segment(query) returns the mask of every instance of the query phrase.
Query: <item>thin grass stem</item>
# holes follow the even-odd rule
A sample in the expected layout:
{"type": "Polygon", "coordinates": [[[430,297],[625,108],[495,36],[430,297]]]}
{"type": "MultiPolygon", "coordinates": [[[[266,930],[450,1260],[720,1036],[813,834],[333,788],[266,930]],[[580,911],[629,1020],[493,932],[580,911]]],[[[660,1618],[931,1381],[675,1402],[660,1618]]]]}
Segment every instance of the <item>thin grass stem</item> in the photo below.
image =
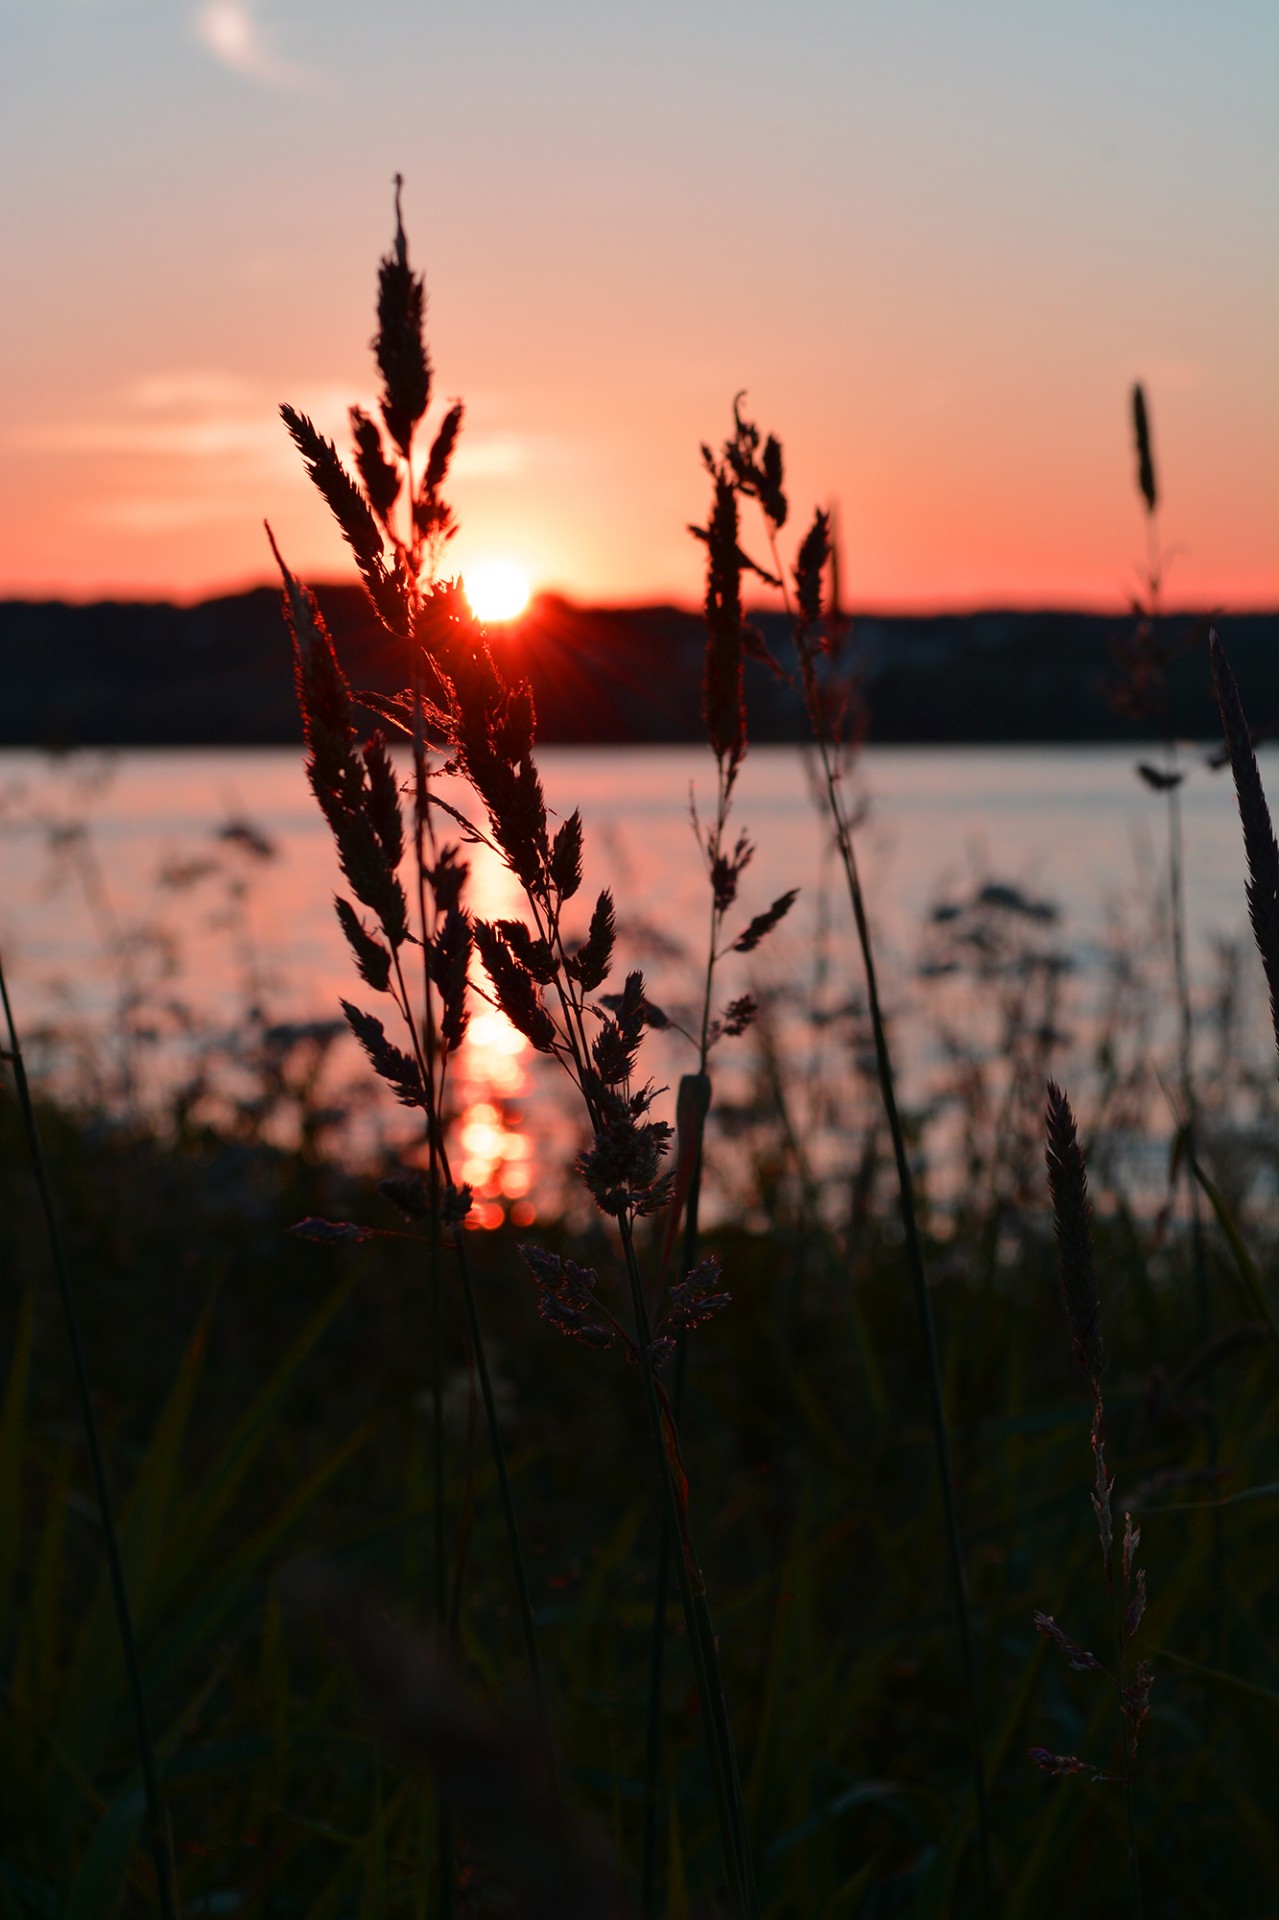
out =
{"type": "MultiPolygon", "coordinates": [[[[1193,1025],[1186,951],[1186,915],[1184,891],[1184,851],[1179,787],[1175,786],[1168,791],[1169,884],[1175,988],[1179,1020],[1178,1061],[1190,1159],[1198,1151],[1198,1108],[1193,1062],[1193,1025]]],[[[1203,1216],[1197,1185],[1189,1171],[1189,1158],[1187,1166],[1199,1341],[1203,1346],[1209,1337],[1209,1301],[1203,1216]]],[[[1176,746],[1170,738],[1168,745],[1169,771],[1176,771],[1176,746]]]]}
{"type": "Polygon", "coordinates": [[[1132,1912],[1135,1920],[1143,1920],[1144,1909],[1138,1850],[1134,1784],[1127,1722],[1124,1711],[1123,1692],[1123,1658],[1122,1635],[1119,1614],[1119,1597],[1111,1581],[1110,1606],[1116,1665],[1116,1685],[1125,1805],[1127,1846],[1132,1912]]]}
{"type": "Polygon", "coordinates": [[[651,1329],[630,1223],[623,1216],[619,1221],[639,1350],[638,1357],[667,1526],[681,1548],[673,1554],[685,1616],[720,1823],[723,1849],[734,1909],[746,1920],[757,1920],[760,1909],[747,1833],[739,1773],[723,1687],[717,1646],[703,1578],[695,1557],[687,1516],[680,1511],[651,1354],[651,1329]]]}
{"type": "MultiPolygon", "coordinates": [[[[469,1334],[471,1338],[513,1568],[525,1650],[531,1678],[544,1723],[548,1711],[533,1619],[526,1567],[495,1396],[488,1361],[464,1227],[459,1223],[454,1232],[454,1243],[469,1334]]],[[[415,1055],[425,1078],[426,1058],[418,1024],[414,1018],[397,952],[394,962],[415,1055]]],[[[448,1188],[453,1186],[447,1148],[432,1092],[428,1121],[433,1130],[440,1177],[448,1188]]]]}
{"type": "MultiPolygon", "coordinates": [[[[664,1508],[661,1519],[651,1630],[646,1723],[641,1889],[641,1907],[646,1916],[659,1912],[657,1885],[657,1819],[661,1764],[661,1718],[665,1671],[666,1624],[673,1539],[664,1508]]],[[[698,1050],[698,1075],[707,1082],[707,1095],[689,1106],[695,1128],[684,1208],[681,1272],[692,1272],[698,1257],[700,1198],[705,1122],[709,1104],[708,1072],[715,969],[724,912],[715,888],[714,861],[721,854],[731,799],[732,777],[721,758],[717,762],[716,829],[706,845],[711,882],[711,904],[698,1050]]],[[[681,1329],[677,1336],[671,1399],[677,1430],[682,1424],[687,1374],[687,1331],[681,1329]]]]}
{"type": "Polygon", "coordinates": [[[952,1597],[959,1636],[980,1851],[983,1912],[992,1913],[993,1878],[990,1821],[972,1624],[942,1384],[939,1349],[917,1218],[911,1170],[899,1110],[869,926],[851,832],[843,812],[825,738],[818,737],[828,800],[848,886],[864,969],[880,1087],[892,1143],[907,1256],[926,1360],[930,1411],[939,1483],[944,1511],[952,1597]]]}
{"type": "MultiPolygon", "coordinates": [[[[643,1913],[654,1915],[659,1912],[657,1888],[657,1818],[661,1763],[661,1719],[664,1684],[667,1607],[674,1539],[664,1506],[661,1521],[651,1629],[646,1726],[641,1904],[643,1913]]],[[[697,1110],[697,1130],[686,1197],[682,1250],[682,1271],[687,1274],[696,1266],[699,1235],[700,1194],[705,1113],[699,1103],[697,1110]]],[[[677,1336],[671,1399],[677,1430],[682,1423],[687,1381],[687,1331],[681,1329],[677,1336]]]]}
{"type": "MultiPolygon", "coordinates": [[[[912,1175],[896,1097],[893,1069],[879,993],[876,963],[851,829],[842,802],[828,734],[820,712],[812,668],[806,662],[803,674],[804,701],[821,762],[824,789],[853,912],[864,971],[880,1089],[892,1142],[906,1252],[925,1355],[934,1450],[944,1513],[952,1597],[959,1640],[979,1844],[983,1914],[993,1912],[993,1868],[991,1833],[973,1632],[941,1376],[939,1352],[918,1224],[912,1175]]],[[[780,581],[785,579],[771,522],[765,516],[775,572],[780,581]]],[[[789,617],[795,623],[788,592],[782,585],[789,617]]]]}
{"type": "Polygon", "coordinates": [[[0,960],[0,988],[9,1039],[8,1052],[45,1223],[72,1359],[76,1388],[100,1516],[110,1584],[133,1711],[159,1905],[163,1920],[179,1920],[173,1853],[119,1541],[93,1405],[79,1321],[41,1137],[3,967],[0,960]]]}

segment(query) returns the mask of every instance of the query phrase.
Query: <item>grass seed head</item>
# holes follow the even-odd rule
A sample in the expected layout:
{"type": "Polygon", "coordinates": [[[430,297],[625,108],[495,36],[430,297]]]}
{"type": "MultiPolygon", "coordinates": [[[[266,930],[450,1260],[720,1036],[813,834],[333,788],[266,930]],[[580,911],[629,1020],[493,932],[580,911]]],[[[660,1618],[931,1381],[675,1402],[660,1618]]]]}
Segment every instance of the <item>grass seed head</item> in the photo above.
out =
{"type": "Polygon", "coordinates": [[[601,1317],[595,1298],[597,1271],[525,1242],[518,1248],[538,1287],[538,1314],[566,1337],[599,1349],[612,1347],[616,1332],[601,1317]]]}
{"type": "Polygon", "coordinates": [[[738,393],[733,402],[734,434],[724,447],[725,463],[739,491],[746,496],[756,498],[774,531],[780,531],[787,519],[788,504],[783,485],[784,456],[780,442],[771,433],[765,440],[756,425],[743,417],[740,406],[745,393],[738,393]]]}
{"type": "Polygon", "coordinates": [[[817,509],[811,526],[800,548],[794,573],[801,626],[807,635],[817,630],[822,621],[822,579],[831,555],[830,518],[825,510],[817,509]]]}
{"type": "Polygon", "coordinates": [[[396,231],[392,251],[380,262],[377,310],[378,328],[372,344],[383,382],[381,409],[387,430],[402,455],[408,459],[414,428],[426,412],[430,397],[431,371],[423,334],[425,299],[423,281],[409,267],[400,203],[402,180],[398,174],[395,180],[396,231]]]}
{"type": "Polygon", "coordinates": [[[1231,763],[1246,852],[1248,875],[1246,893],[1251,924],[1267,981],[1274,1036],[1279,1047],[1279,851],[1237,685],[1219,637],[1214,631],[1210,637],[1210,656],[1215,688],[1231,763]]]}
{"type": "Polygon", "coordinates": [[[561,902],[568,900],[579,890],[582,876],[582,825],[580,811],[575,809],[557,830],[551,850],[550,869],[551,879],[561,902]]]}
{"type": "Polygon", "coordinates": [[[464,1037],[469,1021],[466,1000],[469,964],[473,945],[472,923],[466,913],[454,906],[444,917],[428,949],[428,964],[433,982],[441,996],[440,1040],[446,1051],[455,1051],[464,1037]]]}
{"type": "Polygon", "coordinates": [[[404,1106],[426,1108],[427,1094],[418,1064],[388,1040],[381,1021],[343,999],[340,1003],[349,1024],[377,1073],[389,1084],[397,1100],[404,1106]]]}
{"type": "Polygon", "coordinates": [[[729,1002],[720,1017],[719,1032],[725,1037],[737,1037],[746,1032],[758,1017],[759,1007],[753,995],[746,994],[729,1002]]]}
{"type": "Polygon", "coordinates": [[[392,957],[389,951],[374,937],[366,931],[349,902],[340,896],[335,896],[335,907],[341,927],[362,979],[377,992],[388,992],[392,957]]]}
{"type": "Polygon", "coordinates": [[[787,914],[798,896],[798,889],[793,889],[774,900],[768,908],[754,917],[733,943],[733,951],[740,953],[752,952],[787,914]]]}
{"type": "Polygon", "coordinates": [[[1091,1214],[1083,1155],[1078,1142],[1075,1119],[1067,1097],[1055,1082],[1049,1081],[1047,1091],[1046,1126],[1046,1159],[1058,1249],[1061,1287],[1075,1356],[1097,1392],[1104,1360],[1099,1296],[1094,1268],[1091,1235],[1091,1214]]]}
{"type": "Polygon", "coordinates": [[[538,984],[543,986],[553,983],[556,973],[556,958],[548,941],[539,936],[535,936],[523,922],[503,919],[495,923],[496,929],[510,950],[538,984]]]}
{"type": "Polygon", "coordinates": [[[717,759],[733,773],[747,750],[743,678],[743,611],[741,595],[742,556],[740,551],[737,490],[728,472],[716,468],[711,512],[706,530],[693,529],[705,542],[707,549],[705,612],[708,633],[703,676],[703,711],[709,742],[717,759]]]}
{"type": "Polygon", "coordinates": [[[1032,1616],[1036,1629],[1056,1646],[1068,1665],[1075,1671],[1100,1670],[1100,1662],[1088,1651],[1071,1640],[1051,1615],[1036,1610],[1032,1616]]]}
{"type": "Polygon", "coordinates": [[[602,1212],[614,1217],[654,1212],[667,1202],[670,1181],[660,1178],[660,1165],[668,1147],[672,1129],[665,1123],[638,1119],[628,1103],[616,1100],[607,1102],[591,1148],[580,1154],[574,1164],[602,1212]]]}
{"type": "Polygon", "coordinates": [[[388,865],[393,870],[398,867],[403,857],[404,845],[403,824],[397,779],[389,757],[385,735],[378,729],[361,748],[368,788],[367,813],[388,865]]]}
{"type": "Polygon", "coordinates": [[[447,412],[435,436],[414,506],[414,523],[417,533],[432,545],[437,553],[456,531],[457,523],[452,510],[443,499],[440,491],[448,472],[464,415],[463,405],[458,401],[447,412]]]}
{"type": "Polygon", "coordinates": [[[513,952],[497,926],[478,919],[473,922],[474,939],[484,965],[491,979],[499,1007],[514,1027],[539,1051],[553,1052],[557,1035],[555,1024],[531,975],[513,952]]]}
{"type": "Polygon", "coordinates": [[[441,848],[436,865],[426,869],[426,877],[439,911],[444,914],[456,910],[460,902],[461,892],[469,873],[469,864],[460,858],[458,846],[448,843],[441,848]]]}
{"type": "Polygon", "coordinates": [[[1133,385],[1131,400],[1134,435],[1138,472],[1138,485],[1144,501],[1147,513],[1154,514],[1158,503],[1157,489],[1153,457],[1149,416],[1143,387],[1139,382],[1133,385]]]}
{"type": "Polygon", "coordinates": [[[599,895],[592,915],[587,939],[567,958],[566,969],[587,993],[598,989],[610,972],[616,933],[613,898],[610,890],[604,888],[599,895]]]}
{"type": "Polygon", "coordinates": [[[662,1322],[663,1328],[688,1332],[710,1320],[731,1303],[731,1295],[720,1286],[722,1275],[718,1255],[710,1254],[693,1267],[683,1281],[672,1285],[668,1294],[668,1306],[662,1322]]]}
{"type": "Polygon", "coordinates": [[[386,459],[378,425],[360,407],[352,406],[349,414],[356,451],[356,462],[365,494],[373,510],[385,526],[397,500],[402,482],[396,465],[386,459]]]}
{"type": "Polygon", "coordinates": [[[363,574],[382,572],[384,559],[384,541],[368,502],[346,470],[332,442],[319,434],[310,418],[286,404],[280,407],[281,416],[304,461],[309,475],[328,505],[363,574]]]}

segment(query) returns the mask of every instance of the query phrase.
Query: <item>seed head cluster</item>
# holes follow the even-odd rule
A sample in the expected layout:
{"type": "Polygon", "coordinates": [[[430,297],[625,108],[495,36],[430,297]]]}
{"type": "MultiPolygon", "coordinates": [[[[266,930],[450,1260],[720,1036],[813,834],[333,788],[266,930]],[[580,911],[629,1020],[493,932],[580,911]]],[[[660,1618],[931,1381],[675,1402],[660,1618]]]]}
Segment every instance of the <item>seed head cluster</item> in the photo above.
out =
{"type": "Polygon", "coordinates": [[[1266,977],[1274,1035],[1279,1047],[1279,850],[1239,692],[1223,646],[1215,632],[1210,637],[1210,657],[1215,688],[1231,764],[1243,834],[1248,870],[1246,892],[1251,925],[1266,977]]]}
{"type": "Polygon", "coordinates": [[[1092,1252],[1091,1215],[1084,1160],[1078,1141],[1075,1119],[1066,1095],[1054,1081],[1047,1086],[1046,1125],[1046,1160],[1059,1258],[1060,1285],[1076,1360],[1088,1377],[1094,1392],[1098,1391],[1104,1360],[1100,1305],[1092,1252]]]}

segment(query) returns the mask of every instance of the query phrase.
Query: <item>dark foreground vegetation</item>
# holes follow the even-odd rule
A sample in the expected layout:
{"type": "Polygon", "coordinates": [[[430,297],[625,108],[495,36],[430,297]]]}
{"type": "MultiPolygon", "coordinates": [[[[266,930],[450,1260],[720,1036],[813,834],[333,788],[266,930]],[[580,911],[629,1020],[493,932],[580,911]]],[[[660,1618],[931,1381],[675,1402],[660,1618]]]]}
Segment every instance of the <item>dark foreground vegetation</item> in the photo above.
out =
{"type": "MultiPolygon", "coordinates": [[[[1068,1097],[1057,1085],[1064,964],[1038,944],[1043,907],[999,884],[937,909],[929,977],[969,976],[963,1022],[933,1036],[948,1073],[933,1111],[906,1104],[894,1068],[904,1012],[882,1004],[844,756],[866,689],[845,676],[828,518],[818,511],[791,556],[781,448],[734,409],[729,439],[705,455],[707,592],[701,699],[716,800],[695,825],[707,872],[707,943],[672,1129],[643,1070],[645,1035],[667,1019],[619,964],[612,892],[580,908],[582,820],[549,818],[534,763],[535,703],[440,572],[453,520],[442,493],[462,414],[446,412],[422,454],[432,378],[398,205],[395,242],[379,273],[380,421],[352,412],[358,483],[305,417],[284,420],[350,544],[409,686],[362,690],[368,733],[317,603],[281,562],[310,781],[344,876],[337,911],[359,981],[343,1011],[382,1092],[417,1123],[411,1159],[344,1175],[310,1078],[247,1044],[234,1103],[182,1096],[147,1120],[87,1097],[33,1101],[9,999],[0,1167],[5,1393],[0,1410],[0,1911],[20,1915],[551,1916],[1267,1915],[1279,1890],[1272,1779],[1279,1697],[1271,1514],[1279,1478],[1275,1063],[1248,1060],[1224,989],[1209,1037],[1185,970],[1176,747],[1141,772],[1167,814],[1170,1041],[1122,964],[1068,1097]],[[853,922],[835,1010],[813,1010],[815,1067],[804,1082],[763,994],[722,1001],[720,962],[761,947],[794,900],[749,901],[750,844],[733,817],[750,655],[796,698],[814,740],[815,791],[853,922]],[[579,1203],[531,1232],[471,1231],[472,1194],[453,1178],[449,1068],[476,998],[495,1002],[580,1099],[579,1203]],[[466,907],[467,847],[492,845],[522,889],[522,919],[485,923],[466,907]],[[712,1073],[726,1043],[754,1058],[754,1097],[717,1108],[712,1073]],[[744,577],[785,596],[775,647],[742,616],[744,577]],[[445,760],[468,782],[470,812],[445,807],[431,783],[445,760]],[[822,1085],[855,1125],[805,1128],[822,1085]],[[1168,1174],[1135,1194],[1127,1172],[1154,1145],[1168,1174]],[[736,1200],[713,1227],[702,1201],[716,1179],[736,1200]],[[385,733],[404,737],[412,773],[402,785],[385,733]],[[270,1144],[285,1108],[298,1144],[270,1144]]],[[[1279,1040],[1279,857],[1230,667],[1215,641],[1211,660],[1248,850],[1251,914],[1279,1040]]],[[[1129,710],[1166,690],[1181,638],[1163,621],[1150,424],[1138,389],[1133,414],[1150,555],[1141,615],[1116,658],[1129,710]]]]}
{"type": "MultiPolygon", "coordinates": [[[[396,1223],[373,1189],[242,1138],[133,1138],[98,1115],[43,1113],[122,1525],[186,1913],[358,1915],[435,1912],[435,1793],[418,1755],[386,1746],[378,1710],[289,1570],[318,1555],[395,1621],[430,1630],[432,1517],[429,1332],[420,1247],[394,1240],[318,1249],[286,1233],[305,1214],[396,1223]]],[[[684,1438],[741,1750],[764,1911],[792,1915],[973,1912],[960,1704],[921,1372],[891,1193],[877,1180],[872,1201],[829,1233],[784,1201],[765,1231],[712,1234],[734,1302],[692,1352],[684,1438]]],[[[1141,1859],[1151,1914],[1265,1915],[1279,1880],[1272,1784],[1279,1712],[1272,1486],[1279,1478],[1275,1344],[1219,1235],[1210,1245],[1211,1336],[1199,1338],[1188,1241],[1108,1199],[1098,1207],[1097,1256],[1108,1350],[1106,1402],[1117,1507],[1142,1524],[1151,1600],[1141,1639],[1156,1676],[1135,1791],[1141,1859]]],[[[1071,1360],[1045,1199],[992,1216],[988,1166],[973,1171],[974,1200],[927,1238],[966,1538],[1002,1913],[1128,1913],[1121,1793],[1112,1785],[1045,1777],[1026,1758],[1034,1745],[1114,1768],[1114,1700],[1094,1673],[1072,1673],[1033,1625],[1037,1608],[1105,1660],[1110,1636],[1091,1510],[1088,1387],[1071,1360]]],[[[5,1100],[0,1235],[8,1375],[3,1426],[3,1870],[7,1912],[105,1914],[154,1912],[131,1719],[43,1236],[13,1103],[5,1100]]],[[[638,1874],[656,1515],[636,1448],[635,1382],[602,1355],[568,1349],[539,1321],[510,1229],[472,1237],[565,1790],[594,1847],[638,1874]]],[[[492,1470],[478,1438],[459,1301],[446,1306],[449,1553],[467,1552],[462,1660],[470,1693],[512,1715],[517,1752],[533,1718],[492,1470]]],[[[661,1817],[670,1913],[715,1913],[716,1823],[680,1626],[673,1624],[661,1817]]],[[[503,1912],[506,1807],[473,1809],[459,1867],[477,1912],[503,1912]]],[[[599,1235],[539,1240],[608,1271],[599,1235]]],[[[1257,1233],[1252,1251],[1272,1275],[1276,1248],[1257,1233]]]]}

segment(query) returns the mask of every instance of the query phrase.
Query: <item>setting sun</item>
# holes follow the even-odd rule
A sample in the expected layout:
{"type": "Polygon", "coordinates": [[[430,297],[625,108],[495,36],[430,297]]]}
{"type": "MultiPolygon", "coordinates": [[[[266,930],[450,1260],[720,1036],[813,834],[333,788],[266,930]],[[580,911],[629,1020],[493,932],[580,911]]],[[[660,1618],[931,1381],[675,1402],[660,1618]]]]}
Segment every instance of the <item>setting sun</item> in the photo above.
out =
{"type": "Polygon", "coordinates": [[[530,599],[531,589],[529,578],[522,568],[510,561],[494,559],[480,562],[464,574],[464,588],[474,614],[482,622],[503,622],[514,618],[524,611],[530,599]]]}

